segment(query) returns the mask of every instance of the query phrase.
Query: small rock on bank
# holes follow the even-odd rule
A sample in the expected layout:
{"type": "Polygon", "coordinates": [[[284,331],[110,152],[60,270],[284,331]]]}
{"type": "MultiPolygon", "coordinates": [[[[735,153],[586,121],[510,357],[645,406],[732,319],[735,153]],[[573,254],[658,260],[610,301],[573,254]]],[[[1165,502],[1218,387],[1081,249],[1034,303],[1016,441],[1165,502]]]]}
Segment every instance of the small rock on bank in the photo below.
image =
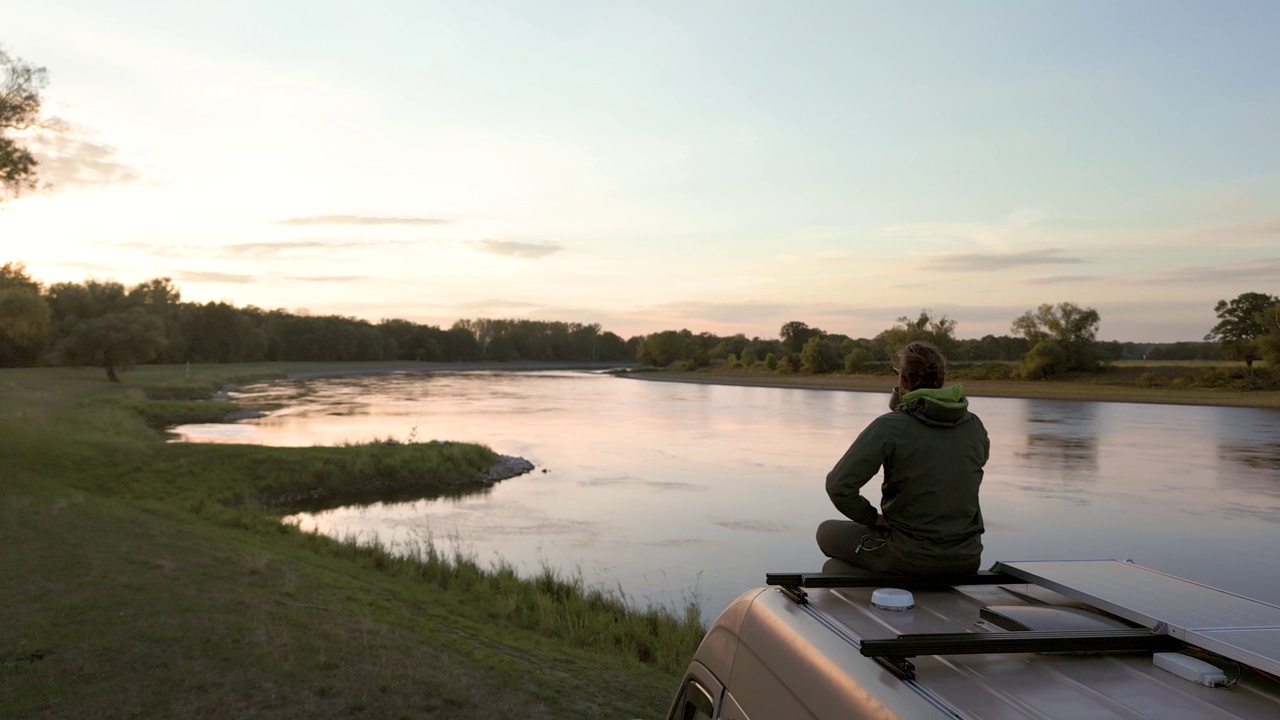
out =
{"type": "Polygon", "coordinates": [[[534,466],[531,462],[519,457],[499,455],[497,461],[487,469],[480,473],[480,479],[490,485],[500,481],[534,471],[534,466]]]}

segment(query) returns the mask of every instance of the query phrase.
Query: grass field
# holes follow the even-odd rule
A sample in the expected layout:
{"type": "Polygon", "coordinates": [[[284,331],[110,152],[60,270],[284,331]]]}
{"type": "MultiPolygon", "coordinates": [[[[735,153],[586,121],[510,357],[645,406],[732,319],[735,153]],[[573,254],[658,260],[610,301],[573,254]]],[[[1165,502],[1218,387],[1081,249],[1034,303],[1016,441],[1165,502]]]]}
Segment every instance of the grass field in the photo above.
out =
{"type": "Polygon", "coordinates": [[[109,384],[99,369],[0,370],[0,589],[5,599],[5,622],[0,625],[0,718],[458,718],[659,717],[702,633],[695,606],[679,617],[662,610],[630,611],[617,596],[550,573],[520,580],[509,567],[481,568],[468,558],[442,557],[427,545],[415,559],[300,532],[279,522],[279,500],[360,480],[374,488],[407,483],[432,492],[448,492],[468,483],[494,456],[490,449],[471,445],[325,448],[276,448],[166,444],[155,427],[168,419],[217,414],[196,400],[221,384],[287,371],[332,371],[350,366],[145,368],[126,376],[126,385],[109,384]]]}
{"type": "MultiPolygon", "coordinates": [[[[1237,369],[1242,367],[1242,363],[1238,361],[1218,360],[1116,360],[1109,363],[1118,368],[1218,368],[1237,369]]],[[[1254,367],[1259,369],[1269,367],[1265,360],[1254,361],[1254,367]]]]}

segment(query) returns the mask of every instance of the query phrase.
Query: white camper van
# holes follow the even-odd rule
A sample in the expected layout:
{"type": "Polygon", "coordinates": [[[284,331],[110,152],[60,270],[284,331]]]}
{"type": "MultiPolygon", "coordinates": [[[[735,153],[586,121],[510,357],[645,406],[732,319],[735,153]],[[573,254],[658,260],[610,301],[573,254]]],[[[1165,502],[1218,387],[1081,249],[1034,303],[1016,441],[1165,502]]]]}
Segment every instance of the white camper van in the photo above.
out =
{"type": "Polygon", "coordinates": [[[935,719],[1074,719],[1175,720],[1280,719],[1280,608],[1124,562],[1110,561],[1000,562],[988,572],[953,578],[824,574],[770,574],[767,587],[743,593],[712,625],[691,662],[668,716],[668,720],[935,719]]]}

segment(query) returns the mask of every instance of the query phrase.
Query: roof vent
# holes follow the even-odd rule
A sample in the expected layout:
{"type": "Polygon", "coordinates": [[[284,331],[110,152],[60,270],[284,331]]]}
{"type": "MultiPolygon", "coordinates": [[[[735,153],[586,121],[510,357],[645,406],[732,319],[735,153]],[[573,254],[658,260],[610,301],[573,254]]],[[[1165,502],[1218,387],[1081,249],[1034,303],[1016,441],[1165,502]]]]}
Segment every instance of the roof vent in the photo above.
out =
{"type": "Polygon", "coordinates": [[[914,598],[911,592],[903,589],[893,588],[879,588],[872,593],[872,604],[875,608],[892,611],[905,611],[914,608],[914,598]]]}

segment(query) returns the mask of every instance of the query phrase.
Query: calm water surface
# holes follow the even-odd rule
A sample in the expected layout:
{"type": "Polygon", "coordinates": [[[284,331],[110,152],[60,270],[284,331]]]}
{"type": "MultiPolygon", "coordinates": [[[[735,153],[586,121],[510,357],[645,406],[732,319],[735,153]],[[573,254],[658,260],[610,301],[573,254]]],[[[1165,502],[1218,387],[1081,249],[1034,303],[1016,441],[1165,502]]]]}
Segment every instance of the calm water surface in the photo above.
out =
{"type": "MultiPolygon", "coordinates": [[[[471,372],[366,376],[278,381],[244,388],[238,395],[247,401],[284,403],[267,417],[231,425],[190,425],[178,429],[183,440],[289,445],[324,445],[384,438],[473,441],[532,461],[538,470],[463,498],[348,507],[294,517],[303,527],[341,536],[357,535],[409,549],[428,539],[448,551],[458,547],[484,563],[503,559],[529,575],[546,566],[625,593],[633,602],[678,607],[696,596],[711,618],[743,590],[762,584],[767,571],[818,571],[823,560],[812,540],[816,525],[835,515],[823,490],[824,476],[864,425],[887,409],[887,394],[649,382],[580,372],[471,372]]],[[[1280,411],[1270,410],[1014,399],[974,398],[970,405],[989,430],[993,449],[981,492],[986,524],[984,567],[997,560],[1120,558],[1277,604],[1280,596],[1280,411]]],[[[863,493],[878,504],[878,478],[863,493]]]]}

